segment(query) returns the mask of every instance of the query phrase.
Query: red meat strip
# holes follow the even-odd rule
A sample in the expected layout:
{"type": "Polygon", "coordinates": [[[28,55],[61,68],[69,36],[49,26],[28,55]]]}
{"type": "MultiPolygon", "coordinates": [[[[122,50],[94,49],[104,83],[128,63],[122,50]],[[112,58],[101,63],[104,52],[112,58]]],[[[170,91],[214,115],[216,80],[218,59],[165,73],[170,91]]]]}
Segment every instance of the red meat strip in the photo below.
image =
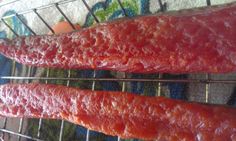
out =
{"type": "Polygon", "coordinates": [[[168,73],[190,73],[194,72],[221,73],[232,72],[236,71],[236,3],[228,5],[177,12],[162,14],[143,16],[130,19],[122,19],[111,22],[99,24],[93,27],[83,29],[77,32],[52,36],[48,35],[24,37],[19,37],[12,40],[0,40],[0,52],[4,55],[21,63],[34,66],[59,68],[70,69],[100,69],[139,73],[155,73],[159,72],[168,73]]]}
{"type": "Polygon", "coordinates": [[[154,97],[140,96],[132,94],[119,92],[94,91],[82,90],[75,88],[57,85],[41,84],[8,84],[0,86],[0,115],[8,117],[48,118],[53,119],[64,119],[76,124],[81,125],[90,129],[102,132],[106,134],[117,136],[124,138],[139,138],[148,140],[169,141],[236,141],[236,108],[227,107],[216,105],[209,105],[170,99],[162,97],[154,97]]]}

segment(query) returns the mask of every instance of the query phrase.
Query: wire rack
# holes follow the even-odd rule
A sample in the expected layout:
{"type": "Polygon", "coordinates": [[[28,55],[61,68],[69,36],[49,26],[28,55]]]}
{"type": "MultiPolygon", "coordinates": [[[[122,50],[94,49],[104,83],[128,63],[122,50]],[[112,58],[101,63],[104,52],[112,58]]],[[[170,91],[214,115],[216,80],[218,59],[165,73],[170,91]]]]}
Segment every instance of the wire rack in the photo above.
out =
{"type": "MultiPolygon", "coordinates": [[[[15,76],[16,63],[12,60],[11,76],[2,76],[1,79],[10,79],[10,84],[14,80],[24,80],[25,83],[29,83],[32,80],[43,80],[46,84],[50,80],[61,80],[66,81],[66,85],[69,86],[71,81],[82,81],[80,80],[88,81],[92,81],[92,90],[96,90],[95,89],[96,82],[101,81],[119,81],[122,85],[122,91],[126,91],[126,82],[158,82],[158,90],[156,95],[159,96],[161,95],[162,83],[166,82],[181,83],[200,83],[204,85],[205,90],[205,102],[208,103],[209,99],[209,89],[210,85],[214,83],[231,84],[236,84],[236,80],[222,80],[210,79],[210,74],[205,74],[205,79],[168,79],[162,78],[162,74],[159,74],[157,78],[127,78],[127,74],[123,73],[122,78],[97,78],[95,69],[93,73],[93,78],[85,78],[71,77],[71,72],[69,69],[67,72],[67,77],[49,77],[50,70],[48,67],[46,70],[46,75],[41,77],[31,76],[32,67],[27,67],[29,73],[25,76],[15,76]]],[[[42,6],[16,13],[16,14],[9,15],[1,18],[1,22],[8,28],[10,29],[12,33],[16,36],[20,36],[6,21],[7,18],[15,16],[31,33],[33,35],[38,35],[25,21],[21,19],[21,15],[29,13],[34,13],[51,32],[54,33],[53,29],[47,22],[43,16],[39,14],[38,10],[43,10],[49,8],[55,8],[65,19],[70,25],[74,29],[75,29],[74,25],[68,17],[60,7],[60,5],[76,1],[77,0],[64,0],[56,3],[52,3],[47,5],[42,6]]],[[[0,140],[4,138],[4,134],[9,134],[13,136],[17,136],[18,141],[22,138],[33,140],[38,140],[36,141],[43,140],[39,137],[41,136],[43,118],[39,120],[38,125],[37,136],[33,136],[27,135],[22,133],[22,129],[24,122],[23,118],[21,118],[19,124],[17,132],[6,129],[6,125],[8,121],[8,118],[5,118],[3,127],[0,128],[2,135],[0,140]]],[[[96,22],[99,23],[99,20],[93,12],[86,1],[87,0],[82,0],[84,5],[90,13],[96,22]]],[[[63,141],[64,123],[63,119],[61,122],[61,126],[59,130],[59,141],[63,141]]],[[[162,0],[157,0],[157,2],[160,6],[160,12],[166,12],[166,3],[161,1],[162,0]]],[[[124,15],[128,17],[128,15],[121,1],[117,0],[122,11],[124,15]]],[[[13,0],[0,4],[0,8],[6,5],[10,4],[15,3],[20,0],[13,0]]],[[[86,141],[90,141],[90,132],[87,128],[86,137],[86,141]]],[[[210,0],[206,0],[206,5],[208,6],[212,5],[210,0]]],[[[118,137],[117,136],[117,141],[123,140],[118,137]]]]}

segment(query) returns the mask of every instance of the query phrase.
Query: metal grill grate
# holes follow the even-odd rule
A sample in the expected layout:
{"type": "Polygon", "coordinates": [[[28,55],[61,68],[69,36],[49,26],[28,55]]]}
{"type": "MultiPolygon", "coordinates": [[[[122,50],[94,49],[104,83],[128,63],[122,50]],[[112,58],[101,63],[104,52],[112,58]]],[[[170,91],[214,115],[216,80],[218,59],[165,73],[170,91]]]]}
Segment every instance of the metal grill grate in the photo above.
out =
{"type": "MultiPolygon", "coordinates": [[[[208,74],[205,75],[205,79],[168,79],[162,78],[162,74],[159,74],[157,78],[153,79],[154,78],[127,78],[127,74],[123,73],[123,78],[96,78],[96,71],[93,72],[93,78],[79,78],[71,77],[71,72],[72,71],[68,70],[67,77],[49,77],[50,69],[46,69],[46,76],[40,77],[31,76],[32,67],[28,67],[28,72],[27,76],[16,76],[15,73],[16,63],[12,60],[12,71],[11,76],[2,76],[1,79],[19,80],[23,80],[27,83],[33,80],[44,80],[45,83],[48,83],[49,80],[62,80],[67,82],[67,86],[69,86],[71,81],[79,81],[83,80],[88,81],[93,81],[91,90],[95,90],[95,86],[97,81],[115,81],[122,82],[122,91],[126,91],[126,84],[129,82],[158,82],[157,96],[160,96],[161,94],[162,83],[168,82],[179,83],[201,83],[205,85],[205,103],[209,102],[209,92],[210,84],[216,83],[231,84],[236,84],[236,80],[232,80],[224,79],[226,80],[218,79],[210,79],[210,75],[208,74]]],[[[77,0],[65,0],[67,1],[62,1],[35,8],[28,10],[23,11],[16,14],[6,16],[1,18],[2,23],[8,28],[10,29],[15,36],[19,36],[17,33],[5,20],[6,19],[14,16],[19,19],[26,28],[30,31],[32,35],[36,35],[37,33],[21,19],[20,15],[28,13],[34,13],[51,32],[54,33],[52,27],[45,20],[43,16],[38,13],[38,10],[42,10],[53,7],[68,21],[71,27],[75,29],[73,24],[60,7],[60,5],[76,1],[77,0]]],[[[4,138],[4,134],[9,134],[14,135],[18,137],[18,141],[22,138],[25,138],[33,140],[40,140],[42,127],[43,119],[40,119],[38,125],[37,136],[33,137],[33,136],[26,135],[22,133],[22,129],[24,122],[23,118],[21,118],[18,129],[18,132],[16,132],[6,129],[6,125],[9,119],[5,118],[4,120],[4,124],[2,128],[0,128],[0,132],[2,132],[2,138],[4,138]]],[[[96,22],[99,23],[99,20],[93,12],[87,3],[86,0],[82,0],[84,5],[93,17],[96,22]]],[[[59,133],[59,141],[63,140],[64,125],[64,121],[61,121],[61,125],[59,133]]],[[[163,12],[167,10],[165,2],[164,4],[161,0],[157,0],[157,2],[160,6],[160,11],[163,12]]],[[[122,11],[124,15],[128,17],[128,15],[121,1],[117,0],[122,11]]],[[[5,6],[5,5],[18,2],[20,0],[14,0],[7,3],[0,4],[0,7],[5,6]]],[[[86,137],[86,141],[90,141],[90,132],[91,131],[87,130],[86,137]]],[[[206,0],[206,5],[211,5],[211,0],[206,0]]],[[[118,136],[117,140],[119,141],[121,140],[118,136]]]]}

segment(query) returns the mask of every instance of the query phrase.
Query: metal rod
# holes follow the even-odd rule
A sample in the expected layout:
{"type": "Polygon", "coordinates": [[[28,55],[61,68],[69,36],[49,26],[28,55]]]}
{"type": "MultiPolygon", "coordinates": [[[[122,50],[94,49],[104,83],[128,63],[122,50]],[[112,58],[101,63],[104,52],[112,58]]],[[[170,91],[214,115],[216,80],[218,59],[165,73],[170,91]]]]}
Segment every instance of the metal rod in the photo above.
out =
{"type": "Polygon", "coordinates": [[[0,3],[0,7],[1,7],[14,3],[18,1],[21,1],[19,0],[11,0],[9,1],[4,1],[0,3]]]}
{"type": "Polygon", "coordinates": [[[32,10],[34,11],[34,12],[39,18],[47,27],[53,34],[55,33],[53,29],[51,27],[42,17],[37,11],[37,9],[32,10]]]}
{"type": "MultiPolygon", "coordinates": [[[[122,92],[124,92],[126,88],[126,84],[124,80],[122,83],[122,92]]],[[[126,73],[124,73],[123,78],[124,79],[126,79],[126,73]]]]}
{"type": "Polygon", "coordinates": [[[86,141],[89,141],[90,134],[90,130],[88,129],[87,128],[86,135],[86,141]]]}
{"type": "Polygon", "coordinates": [[[37,135],[37,137],[40,138],[41,132],[42,122],[42,118],[40,118],[39,121],[37,135]]]}
{"type": "Polygon", "coordinates": [[[120,0],[117,0],[119,5],[120,5],[121,8],[123,13],[127,18],[128,16],[128,15],[125,9],[120,0]]]}
{"type": "MultiPolygon", "coordinates": [[[[20,119],[19,125],[18,132],[19,133],[21,134],[23,126],[23,120],[25,119],[21,118],[20,119]]],[[[21,136],[18,136],[17,140],[20,141],[21,140],[21,136]]]]}
{"type": "Polygon", "coordinates": [[[205,87],[205,102],[208,103],[209,101],[209,84],[207,83],[205,87]]]}
{"type": "Polygon", "coordinates": [[[12,31],[14,35],[18,37],[19,36],[16,32],[15,30],[14,32],[14,30],[11,26],[7,24],[5,20],[2,18],[1,20],[5,25],[7,27],[12,31]]]}
{"type": "MultiPolygon", "coordinates": [[[[209,90],[210,84],[208,83],[206,83],[205,88],[205,102],[208,103],[209,101],[209,90]]],[[[208,74],[206,74],[206,80],[209,80],[210,79],[210,75],[208,74]]]]}
{"type": "Polygon", "coordinates": [[[158,79],[149,79],[143,78],[139,79],[133,78],[98,78],[74,78],[54,77],[30,77],[12,76],[1,76],[0,78],[2,79],[6,79],[23,80],[61,80],[68,81],[66,80],[75,81],[82,81],[80,80],[87,81],[122,81],[129,82],[133,81],[144,82],[162,82],[185,83],[223,83],[232,84],[236,84],[236,80],[220,80],[214,79],[216,80],[211,79],[205,80],[207,79],[158,79]]]}
{"type": "Polygon", "coordinates": [[[211,4],[211,0],[206,0],[207,6],[210,6],[211,4]]]}
{"type": "MultiPolygon", "coordinates": [[[[95,89],[95,83],[96,85],[95,80],[94,82],[93,80],[92,87],[93,92],[95,89]]],[[[96,71],[94,70],[93,74],[93,78],[97,77],[96,76],[96,71]]]]}
{"type": "Polygon", "coordinates": [[[59,137],[59,141],[62,141],[64,129],[64,122],[66,121],[62,120],[61,123],[60,132],[59,137]]]}
{"type": "Polygon", "coordinates": [[[15,15],[27,29],[34,35],[36,35],[36,33],[25,23],[26,22],[22,20],[19,14],[16,13],[15,15]]]}
{"type": "Polygon", "coordinates": [[[64,0],[54,3],[52,3],[47,5],[41,6],[35,9],[40,10],[41,10],[55,6],[55,4],[61,5],[64,4],[65,4],[76,1],[78,0],[64,0]]]}
{"type": "MultiPolygon", "coordinates": [[[[29,66],[28,69],[27,76],[30,77],[31,77],[32,66],[29,66]]],[[[27,83],[31,82],[30,81],[30,79],[26,80],[27,83]]]]}
{"type": "Polygon", "coordinates": [[[91,9],[85,0],[82,0],[82,1],[89,12],[93,17],[96,22],[99,23],[99,20],[98,19],[92,11],[91,9]]]}
{"type": "MultiPolygon", "coordinates": [[[[158,87],[157,96],[161,96],[161,84],[162,83],[158,82],[158,87]]],[[[161,79],[162,75],[160,73],[158,76],[158,79],[161,79]]]]}
{"type": "MultiPolygon", "coordinates": [[[[91,130],[87,129],[86,136],[86,141],[89,141],[90,139],[90,131],[91,130]]],[[[94,81],[93,80],[92,87],[92,91],[96,90],[95,89],[95,86],[96,82],[94,81]]],[[[96,71],[94,70],[93,74],[93,78],[96,78],[96,71]]]]}
{"type": "Polygon", "coordinates": [[[162,12],[167,11],[165,10],[167,9],[166,2],[163,4],[162,0],[158,0],[158,2],[160,6],[160,11],[162,12]]]}
{"type": "Polygon", "coordinates": [[[0,132],[3,132],[11,134],[22,137],[36,141],[43,141],[43,140],[36,138],[32,138],[34,137],[29,136],[19,133],[11,131],[7,129],[0,129],[0,132]]]}
{"type": "MultiPolygon", "coordinates": [[[[48,78],[50,73],[50,69],[48,68],[47,67],[46,76],[48,78]]],[[[48,80],[45,80],[46,85],[48,82],[48,80]]]]}
{"type": "Polygon", "coordinates": [[[7,118],[5,116],[3,123],[3,127],[1,128],[5,129],[6,127],[7,122],[7,118]]]}
{"type": "MultiPolygon", "coordinates": [[[[59,137],[59,141],[62,141],[63,140],[64,126],[65,121],[63,119],[61,122],[60,132],[59,137]]],[[[68,74],[67,77],[70,78],[71,76],[71,72],[72,71],[68,70],[68,74]]],[[[70,80],[67,80],[67,82],[66,86],[69,86],[70,84],[70,80]]]]}
{"type": "Polygon", "coordinates": [[[58,3],[55,3],[55,6],[57,9],[66,20],[74,30],[76,30],[75,26],[74,26],[67,16],[65,14],[60,8],[58,3]]]}

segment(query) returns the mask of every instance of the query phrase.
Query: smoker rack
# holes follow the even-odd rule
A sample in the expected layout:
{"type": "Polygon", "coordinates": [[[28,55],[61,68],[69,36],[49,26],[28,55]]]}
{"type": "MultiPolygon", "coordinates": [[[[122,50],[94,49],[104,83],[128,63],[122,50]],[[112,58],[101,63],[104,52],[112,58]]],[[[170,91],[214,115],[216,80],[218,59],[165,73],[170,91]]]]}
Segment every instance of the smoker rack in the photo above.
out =
{"type": "MultiPolygon", "coordinates": [[[[209,74],[205,74],[205,79],[163,79],[160,73],[157,78],[153,79],[145,78],[127,78],[125,73],[123,73],[123,78],[96,78],[96,71],[94,70],[93,74],[93,78],[77,78],[71,77],[71,72],[69,69],[67,72],[67,77],[49,77],[50,68],[46,68],[46,76],[41,77],[37,77],[31,76],[32,67],[27,67],[28,71],[27,75],[22,77],[23,76],[15,76],[15,70],[16,64],[13,60],[12,62],[11,76],[2,76],[1,79],[10,79],[10,84],[14,80],[24,80],[27,84],[31,80],[45,80],[45,83],[48,83],[48,80],[63,80],[67,82],[66,85],[69,86],[71,81],[79,81],[81,80],[92,81],[92,90],[94,90],[97,81],[118,81],[122,82],[122,91],[125,91],[126,87],[126,82],[158,82],[158,90],[156,95],[159,96],[161,95],[161,83],[167,82],[180,83],[203,83],[205,86],[205,102],[208,103],[209,99],[209,90],[210,84],[214,83],[235,84],[236,80],[214,80],[210,79],[209,74]]],[[[18,33],[4,20],[14,16],[18,18],[25,27],[30,31],[33,36],[38,34],[32,30],[32,28],[27,25],[24,20],[21,19],[20,15],[30,13],[34,13],[52,33],[54,33],[53,29],[37,11],[53,7],[60,12],[60,13],[75,31],[75,28],[73,24],[60,7],[60,5],[76,1],[77,0],[64,0],[57,2],[31,9],[16,13],[16,14],[6,16],[1,18],[1,21],[5,26],[11,30],[14,35],[18,37],[18,33]]],[[[40,141],[40,139],[42,124],[43,119],[39,119],[37,136],[35,137],[23,134],[22,132],[23,122],[23,118],[21,118],[19,123],[18,132],[16,132],[6,129],[7,119],[6,117],[4,120],[4,126],[0,128],[0,133],[2,133],[0,140],[4,139],[4,134],[10,134],[18,137],[18,141],[22,138],[26,138],[32,140],[40,141]]],[[[82,0],[84,5],[97,23],[99,23],[98,19],[92,11],[88,4],[86,0],[82,0]]],[[[160,12],[166,12],[166,3],[164,3],[160,0],[157,0],[160,6],[160,12]]],[[[59,141],[62,141],[64,126],[64,122],[62,119],[59,137],[59,141]]],[[[117,0],[121,9],[123,13],[127,18],[128,15],[121,1],[117,0]]],[[[21,0],[12,0],[7,2],[0,4],[0,8],[3,6],[14,3],[21,0]]],[[[90,133],[89,129],[87,129],[86,137],[86,141],[89,141],[90,133]]],[[[211,0],[206,0],[206,5],[209,6],[211,5],[211,0]]],[[[121,140],[118,136],[117,139],[119,141],[121,140]]]]}

